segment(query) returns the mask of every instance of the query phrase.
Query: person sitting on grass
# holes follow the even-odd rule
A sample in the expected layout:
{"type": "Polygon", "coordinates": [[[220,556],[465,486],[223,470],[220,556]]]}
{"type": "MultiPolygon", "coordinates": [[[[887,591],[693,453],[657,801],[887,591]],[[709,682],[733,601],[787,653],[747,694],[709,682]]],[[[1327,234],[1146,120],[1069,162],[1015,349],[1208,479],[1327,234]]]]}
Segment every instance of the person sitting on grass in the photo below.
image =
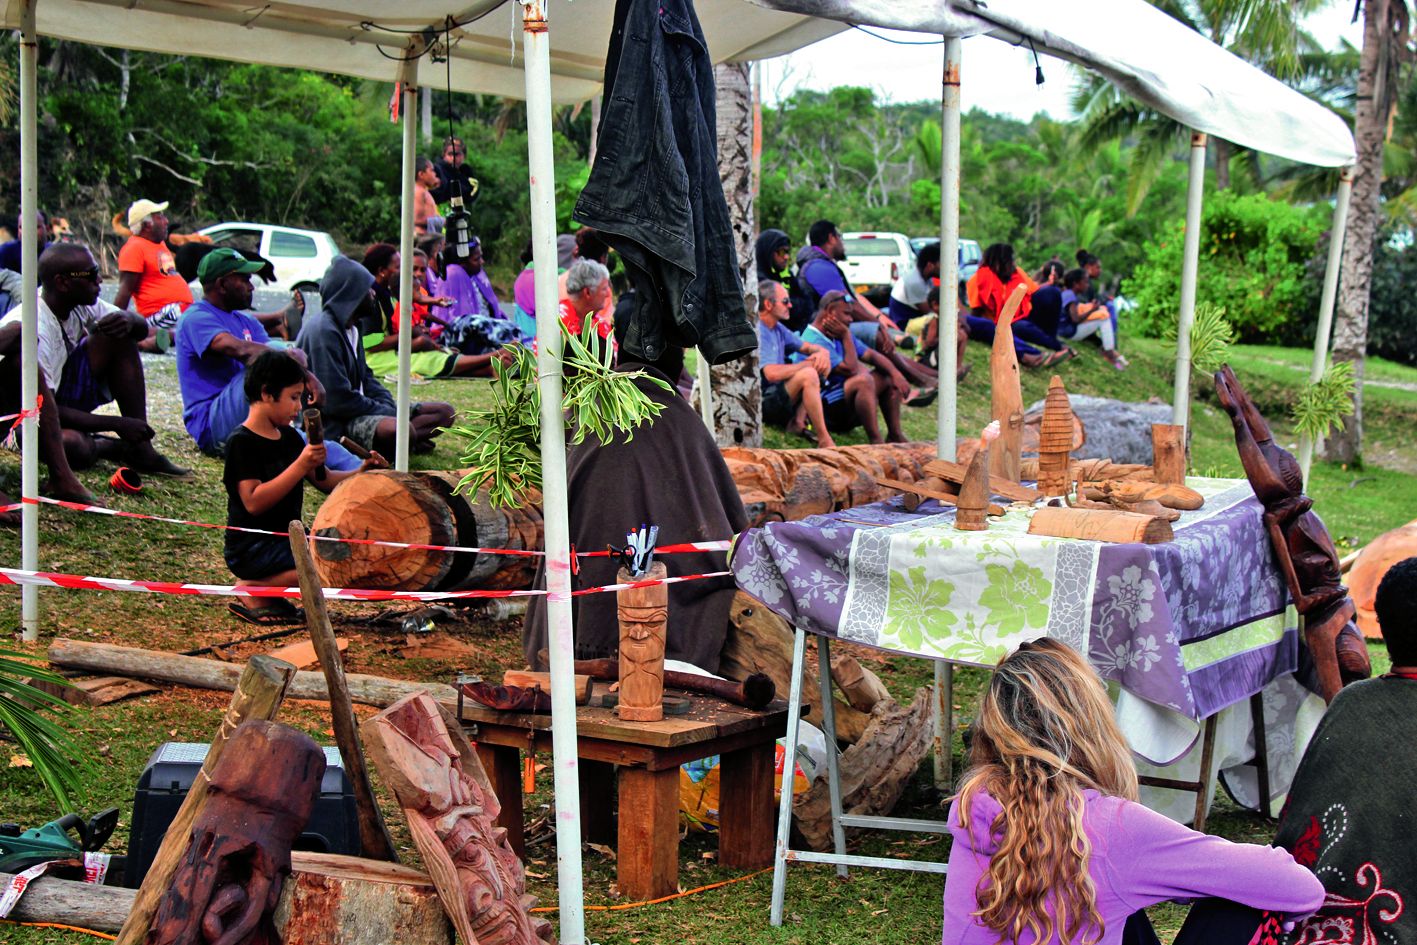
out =
{"type": "Polygon", "coordinates": [[[877,417],[878,409],[885,415],[888,442],[906,442],[900,424],[900,407],[910,389],[907,381],[890,359],[862,344],[850,331],[851,320],[846,294],[833,290],[823,294],[815,320],[803,333],[803,341],[822,347],[829,353],[831,369],[821,390],[826,426],[831,432],[847,432],[859,425],[864,427],[871,443],[883,442],[877,417]]]}
{"type": "MultiPolygon", "coordinates": [[[[970,767],[948,812],[947,825],[953,838],[944,893],[943,942],[955,945],[1080,942],[1114,945],[1157,941],[1142,910],[1169,899],[1219,897],[1294,920],[1312,913],[1323,901],[1323,885],[1284,849],[1230,841],[1191,830],[1137,803],[1137,776],[1128,744],[1118,728],[1104,682],[1079,654],[1061,642],[1046,638],[1024,643],[999,663],[981,700],[970,747],[970,767]]],[[[1239,938],[1187,935],[1198,906],[1175,942],[1227,945],[1250,942],[1255,925],[1239,938]]]]}
{"type": "Polygon", "coordinates": [[[932,242],[924,246],[916,256],[915,266],[905,272],[893,287],[890,295],[887,314],[898,327],[909,334],[920,335],[920,331],[912,331],[909,325],[912,321],[928,314],[926,310],[926,302],[930,287],[938,281],[941,269],[940,242],[932,242]]]}
{"type": "MultiPolygon", "coordinates": [[[[325,468],[326,446],[307,444],[291,425],[302,413],[306,379],[305,368],[286,352],[272,350],[259,355],[243,374],[243,389],[249,405],[247,417],[228,440],[223,479],[228,498],[228,526],[284,533],[291,522],[302,518],[304,481],[308,480],[325,493],[356,472],[388,465],[376,452],[355,470],[339,471],[325,468]]],[[[225,532],[224,560],[240,586],[291,587],[299,582],[288,537],[230,530],[225,532]]],[[[302,621],[304,615],[285,598],[252,598],[250,603],[232,602],[228,607],[233,615],[260,626],[302,621]]]]}
{"type": "MultiPolygon", "coordinates": [[[[52,244],[39,259],[37,275],[40,283],[37,329],[38,381],[41,400],[39,419],[39,451],[51,474],[40,491],[57,499],[100,505],[74,473],[102,459],[124,463],[143,473],[189,480],[193,474],[159,453],[154,444],[154,429],[148,424],[145,379],[137,343],[148,335],[148,321],[100,300],[101,275],[92,254],[82,243],[52,244]],[[97,413],[97,408],[114,401],[119,414],[97,413]]],[[[22,404],[21,307],[17,304],[0,321],[0,415],[14,414],[35,404],[22,404]]],[[[0,524],[19,525],[17,512],[0,516],[0,524]]],[[[0,422],[0,437],[10,429],[11,420],[0,422]]]]}
{"type": "Polygon", "coordinates": [[[781,282],[766,278],[758,285],[759,299],[758,349],[761,375],[763,421],[768,424],[785,426],[788,433],[814,440],[817,447],[835,447],[825,421],[821,392],[823,380],[831,370],[830,356],[825,348],[805,341],[784,324],[791,311],[788,294],[781,282]],[[806,358],[789,364],[788,358],[801,352],[806,358]],[[811,434],[805,429],[809,420],[811,424],[811,434]]]}
{"type": "Polygon", "coordinates": [[[1297,932],[1305,942],[1362,941],[1407,945],[1417,942],[1417,928],[1407,916],[1400,919],[1396,890],[1417,890],[1417,862],[1411,854],[1412,823],[1411,786],[1417,774],[1417,751],[1409,740],[1393,735],[1411,730],[1411,721],[1417,714],[1417,556],[1394,564],[1380,581],[1373,606],[1392,666],[1382,677],[1348,684],[1338,693],[1318,724],[1295,774],[1275,840],[1318,876],[1328,893],[1324,905],[1297,932]],[[1364,934],[1339,939],[1333,930],[1355,926],[1364,934]]]}
{"type": "Polygon", "coordinates": [[[1090,281],[1085,269],[1078,268],[1068,271],[1063,278],[1063,291],[1061,295],[1062,316],[1058,320],[1058,335],[1076,341],[1097,335],[1101,344],[1103,355],[1117,370],[1125,370],[1130,364],[1116,349],[1116,337],[1111,316],[1103,303],[1095,301],[1084,301],[1090,281]]]}
{"type": "MultiPolygon", "coordinates": [[[[996,243],[986,247],[979,267],[969,284],[969,303],[974,317],[987,320],[996,325],[1008,300],[1020,284],[1026,287],[1025,294],[1013,316],[1012,329],[1021,364],[1028,367],[1049,367],[1076,355],[1055,336],[1044,331],[1028,319],[1032,308],[1032,295],[1039,287],[1015,262],[1014,250],[1010,244],[996,243]],[[1045,356],[1038,348],[1051,349],[1045,356]]],[[[971,320],[971,337],[984,341],[981,333],[975,331],[971,320]]],[[[992,344],[993,336],[990,330],[987,342],[992,344]]]]}

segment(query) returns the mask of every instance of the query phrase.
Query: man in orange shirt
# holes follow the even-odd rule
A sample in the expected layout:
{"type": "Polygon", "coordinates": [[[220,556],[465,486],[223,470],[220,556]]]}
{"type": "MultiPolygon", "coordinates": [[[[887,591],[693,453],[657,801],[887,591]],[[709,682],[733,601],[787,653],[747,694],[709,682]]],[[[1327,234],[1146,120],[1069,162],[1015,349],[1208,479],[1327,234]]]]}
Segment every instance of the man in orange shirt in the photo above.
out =
{"type": "Polygon", "coordinates": [[[173,254],[167,245],[168,223],[165,213],[168,203],[139,199],[128,208],[127,221],[132,234],[118,255],[119,285],[114,303],[118,308],[133,308],[149,322],[149,339],[140,347],[144,350],[165,350],[164,340],[182,313],[194,301],[189,286],[177,271],[173,254]]]}

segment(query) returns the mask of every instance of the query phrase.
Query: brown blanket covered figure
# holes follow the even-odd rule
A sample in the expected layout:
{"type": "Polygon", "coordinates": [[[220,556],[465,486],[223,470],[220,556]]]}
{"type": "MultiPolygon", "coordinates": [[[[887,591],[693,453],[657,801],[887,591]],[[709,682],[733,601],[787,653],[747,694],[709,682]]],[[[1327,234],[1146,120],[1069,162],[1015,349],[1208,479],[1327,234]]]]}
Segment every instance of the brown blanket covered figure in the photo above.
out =
{"type": "Polygon", "coordinates": [[[1250,484],[1265,510],[1264,519],[1277,559],[1298,613],[1303,617],[1305,641],[1314,661],[1319,694],[1330,703],[1344,684],[1372,674],[1365,644],[1353,621],[1356,610],[1342,582],[1338,556],[1324,524],[1312,510],[1313,500],[1303,494],[1303,483],[1299,465],[1289,452],[1275,444],[1268,424],[1238,382],[1228,364],[1215,374],[1215,384],[1221,405],[1232,419],[1240,458],[1250,484]]]}
{"type": "MultiPolygon", "coordinates": [[[[696,411],[674,390],[672,379],[649,365],[623,361],[621,370],[642,370],[669,383],[669,391],[643,379],[636,385],[665,409],[657,418],[635,430],[630,438],[621,433],[602,446],[593,436],[568,451],[567,469],[570,541],[578,551],[590,551],[626,545],[626,532],[643,524],[657,525],[659,544],[730,539],[747,527],[747,518],[737,488],[718,448],[696,411]]],[[[666,658],[688,662],[709,672],[718,671],[736,585],[731,575],[670,585],[666,658]]],[[[576,659],[610,658],[618,655],[619,637],[616,594],[602,593],[573,598],[576,659]]],[[[535,596],[529,604],[523,628],[523,644],[528,665],[544,669],[537,652],[547,647],[545,598],[535,596]]],[[[727,570],[725,551],[665,555],[662,559],[670,577],[727,570]]],[[[619,560],[602,557],[580,559],[579,588],[615,584],[619,560]]],[[[532,586],[545,586],[544,561],[532,586]]]]}

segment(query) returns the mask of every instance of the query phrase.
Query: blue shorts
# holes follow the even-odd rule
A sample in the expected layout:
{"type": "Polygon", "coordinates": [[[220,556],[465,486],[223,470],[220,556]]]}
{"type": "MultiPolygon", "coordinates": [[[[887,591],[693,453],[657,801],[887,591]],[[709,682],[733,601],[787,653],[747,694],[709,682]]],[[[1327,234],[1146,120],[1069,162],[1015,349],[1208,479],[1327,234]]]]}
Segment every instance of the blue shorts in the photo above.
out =
{"type": "Polygon", "coordinates": [[[251,581],[265,579],[296,568],[289,540],[283,537],[239,533],[224,548],[224,559],[229,569],[237,579],[251,581]]]}
{"type": "Polygon", "coordinates": [[[852,322],[850,326],[851,334],[863,345],[872,350],[877,350],[877,333],[882,326],[876,321],[868,321],[852,322]]]}
{"type": "Polygon", "coordinates": [[[88,412],[113,401],[113,396],[105,384],[92,372],[88,349],[88,337],[83,337],[70,353],[64,367],[58,387],[54,394],[58,404],[72,409],[88,412]]]}
{"type": "MultiPolygon", "coordinates": [[[[203,452],[217,458],[225,458],[226,445],[230,438],[249,415],[249,403],[244,394],[244,373],[232,380],[208,405],[207,442],[197,443],[203,452]]],[[[330,440],[325,443],[327,452],[326,467],[337,471],[357,470],[362,461],[336,441],[330,440]]],[[[304,440],[304,430],[297,429],[304,440]]]]}

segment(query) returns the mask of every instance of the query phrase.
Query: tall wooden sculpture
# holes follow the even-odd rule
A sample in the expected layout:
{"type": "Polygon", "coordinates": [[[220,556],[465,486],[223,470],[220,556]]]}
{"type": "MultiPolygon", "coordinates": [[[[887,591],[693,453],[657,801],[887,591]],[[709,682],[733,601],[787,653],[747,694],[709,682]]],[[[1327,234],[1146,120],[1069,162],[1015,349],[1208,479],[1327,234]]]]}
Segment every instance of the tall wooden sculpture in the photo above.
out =
{"type": "Polygon", "coordinates": [[[1321,695],[1329,702],[1346,682],[1368,677],[1371,670],[1366,648],[1353,622],[1355,607],[1341,581],[1338,557],[1326,528],[1312,510],[1312,500],[1302,493],[1302,477],[1298,463],[1290,453],[1275,444],[1269,427],[1227,365],[1214,375],[1220,403],[1232,419],[1239,453],[1246,475],[1264,509],[1264,519],[1276,557],[1297,610],[1304,620],[1304,635],[1315,665],[1321,695]]]}
{"type": "Polygon", "coordinates": [[[323,752],[309,737],[287,726],[251,719],[235,729],[211,774],[207,797],[192,826],[191,841],[184,860],[178,864],[146,936],[146,945],[280,945],[272,919],[285,879],[291,871],[291,850],[315,806],[326,764],[323,752]]]}
{"type": "Polygon", "coordinates": [[[1070,456],[1075,438],[1074,419],[1066,389],[1060,377],[1055,374],[1050,381],[1039,431],[1038,487],[1047,496],[1060,496],[1068,492],[1070,456]]]}
{"type": "Polygon", "coordinates": [[[523,865],[507,842],[505,829],[494,825],[501,808],[491,784],[460,726],[425,692],[404,697],[360,726],[369,755],[404,810],[413,837],[461,942],[476,945],[540,945],[554,943],[550,923],[528,913],[538,900],[526,893],[523,865]]]}
{"type": "Polygon", "coordinates": [[[977,450],[971,459],[964,476],[957,502],[955,528],[959,530],[987,530],[986,516],[990,497],[989,476],[987,472],[992,451],[998,449],[996,440],[1000,439],[1000,422],[994,419],[982,432],[977,450]]]}
{"type": "Polygon", "coordinates": [[[989,473],[1018,483],[1020,474],[1024,412],[1020,383],[1018,362],[1013,340],[1012,321],[1027,291],[1026,285],[1020,285],[1008,299],[997,321],[990,362],[992,407],[991,415],[1000,425],[1000,438],[991,453],[989,473]]]}
{"type": "MultiPolygon", "coordinates": [[[[660,721],[663,716],[664,657],[666,645],[668,606],[668,585],[658,584],[650,587],[628,588],[617,592],[617,609],[620,629],[619,652],[619,684],[617,712],[620,718],[635,721],[660,721]]],[[[628,583],[638,580],[663,580],[668,574],[663,562],[655,562],[643,576],[637,578],[623,567],[618,573],[617,582],[628,583]]]]}

